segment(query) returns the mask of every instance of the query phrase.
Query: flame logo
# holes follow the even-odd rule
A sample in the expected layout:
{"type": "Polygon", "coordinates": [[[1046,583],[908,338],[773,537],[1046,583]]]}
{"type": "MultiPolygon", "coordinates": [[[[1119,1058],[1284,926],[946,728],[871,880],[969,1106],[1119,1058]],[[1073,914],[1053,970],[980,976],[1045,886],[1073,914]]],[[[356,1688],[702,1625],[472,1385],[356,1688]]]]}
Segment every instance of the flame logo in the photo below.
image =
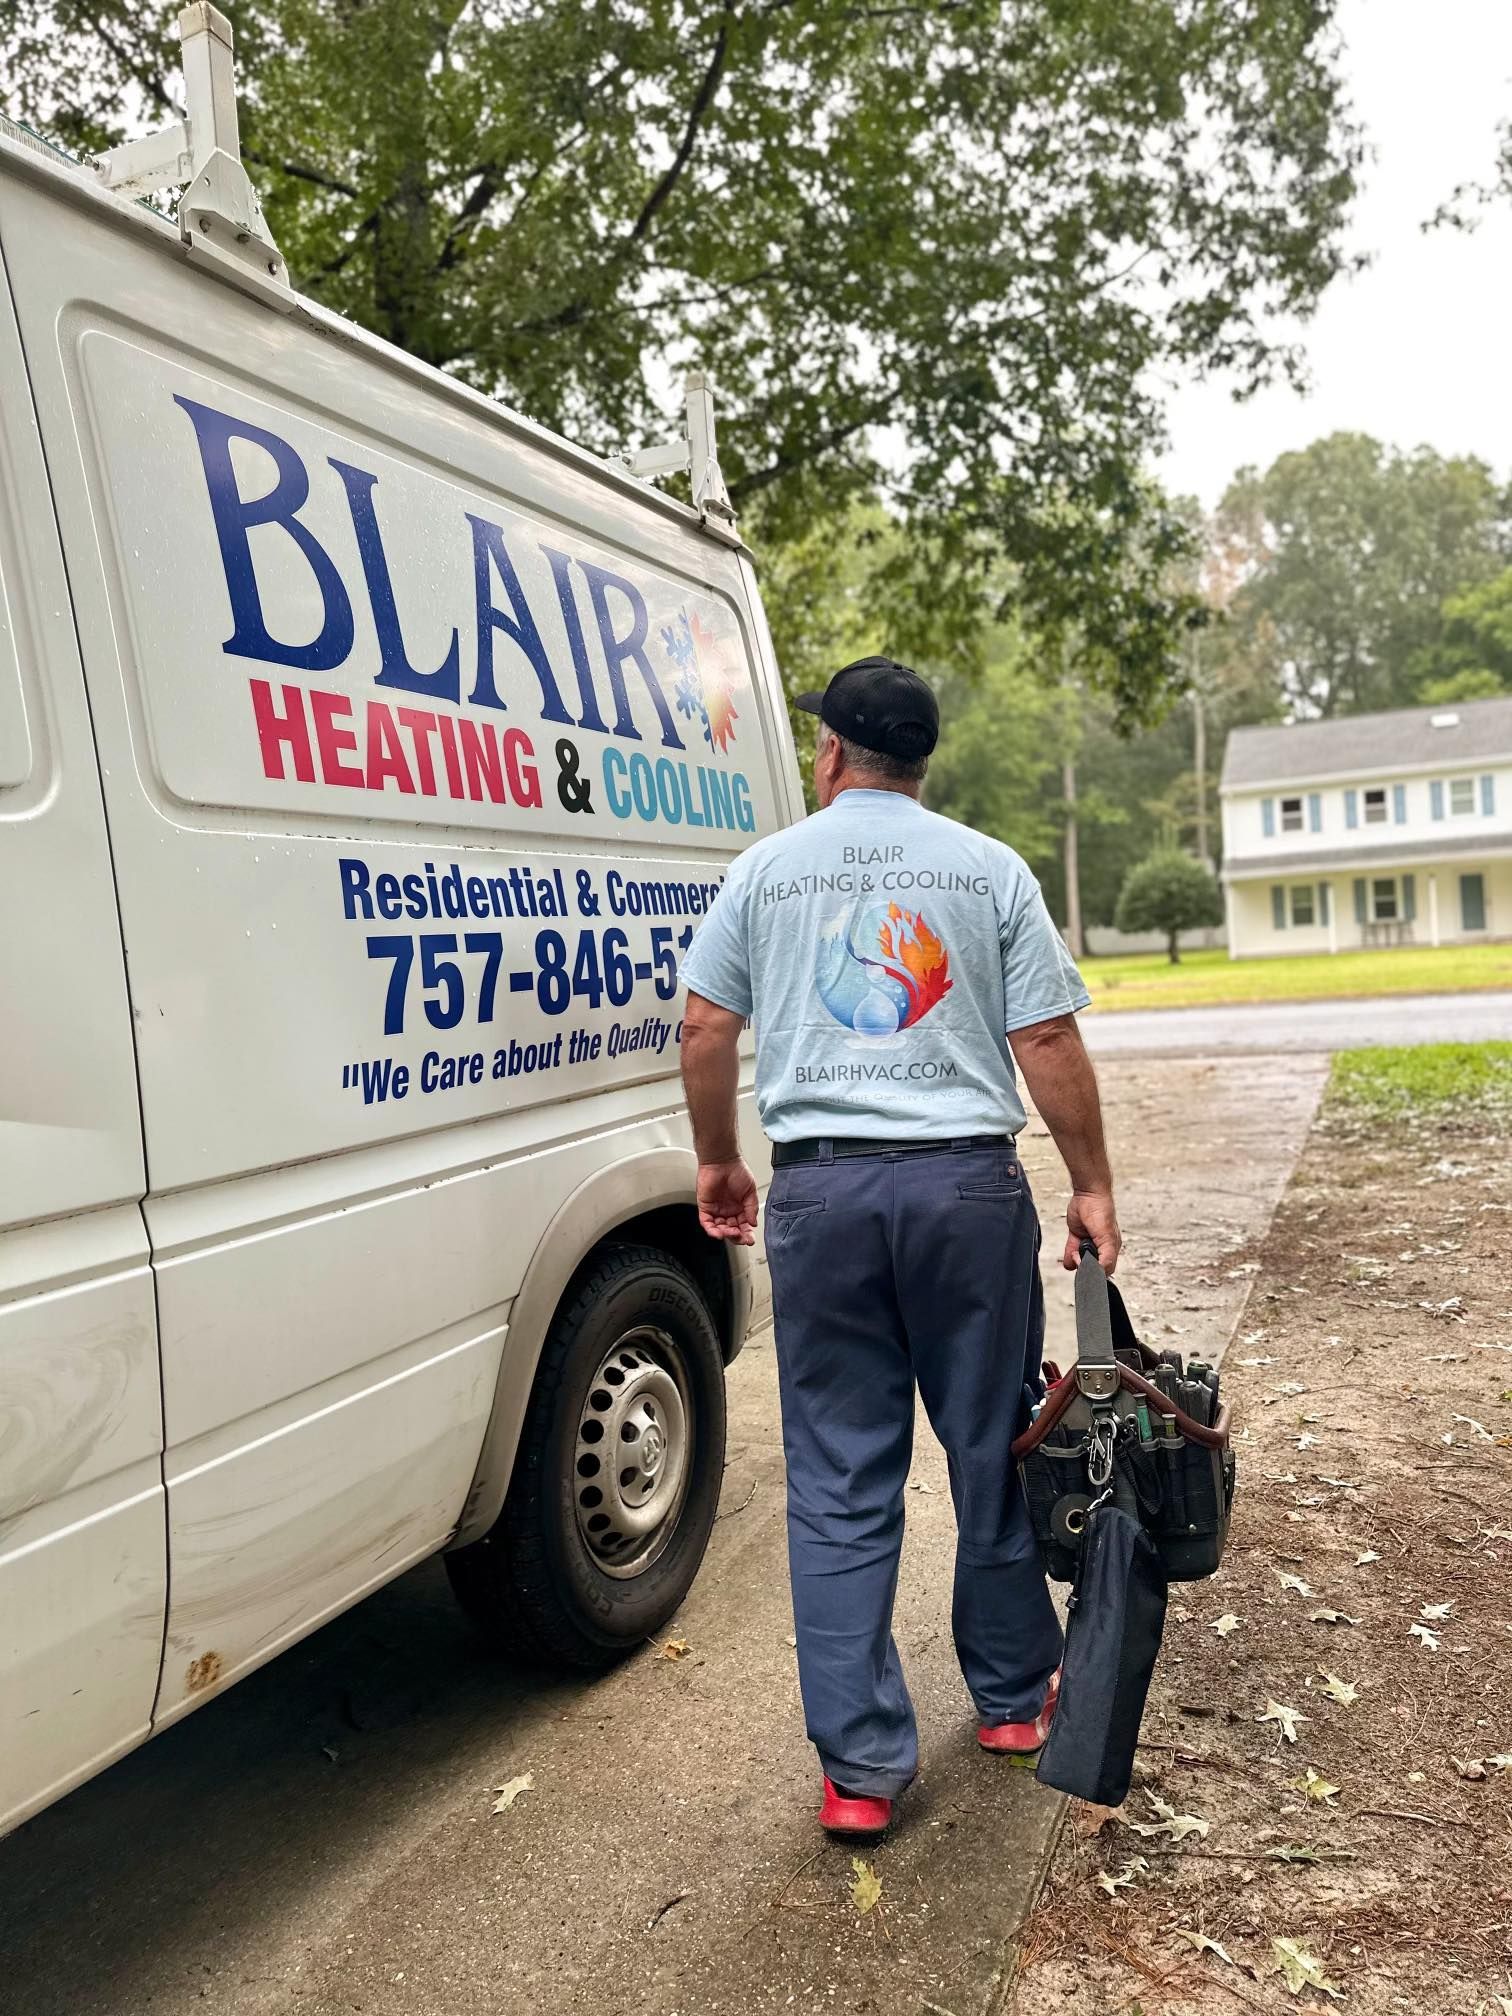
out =
{"type": "Polygon", "coordinates": [[[943,944],[919,912],[910,912],[893,903],[888,906],[887,918],[878,929],[878,945],[886,960],[896,959],[903,969],[884,963],[884,970],[903,987],[909,998],[909,1009],[900,1026],[909,1028],[923,1018],[950,989],[949,960],[943,944]]]}

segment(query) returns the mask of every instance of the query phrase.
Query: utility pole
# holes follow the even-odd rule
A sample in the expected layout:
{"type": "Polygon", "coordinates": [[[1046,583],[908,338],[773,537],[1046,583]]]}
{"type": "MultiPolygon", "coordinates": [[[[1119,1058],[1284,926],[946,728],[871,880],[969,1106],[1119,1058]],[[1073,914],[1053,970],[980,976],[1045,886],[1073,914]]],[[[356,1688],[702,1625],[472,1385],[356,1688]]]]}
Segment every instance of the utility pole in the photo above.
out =
{"type": "Polygon", "coordinates": [[[1063,796],[1066,808],[1063,842],[1063,863],[1066,892],[1066,942],[1072,958],[1080,960],[1085,952],[1079,879],[1077,800],[1077,778],[1074,758],[1067,756],[1062,765],[1063,796]]]}

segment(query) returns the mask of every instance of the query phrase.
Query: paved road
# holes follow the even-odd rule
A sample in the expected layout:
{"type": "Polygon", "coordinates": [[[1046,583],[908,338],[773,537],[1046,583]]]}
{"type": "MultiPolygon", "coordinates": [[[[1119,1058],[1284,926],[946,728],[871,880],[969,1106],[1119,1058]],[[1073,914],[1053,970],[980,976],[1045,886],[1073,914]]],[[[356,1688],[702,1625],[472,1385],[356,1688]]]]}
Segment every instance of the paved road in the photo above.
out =
{"type": "Polygon", "coordinates": [[[1321,1052],[1351,1047],[1412,1044],[1425,1042],[1512,1039],[1512,992],[1501,991],[1088,1013],[1081,1019],[1088,1046],[1100,1057],[1232,1053],[1321,1052]]]}
{"type": "MultiPolygon", "coordinates": [[[[436,1563],[405,1576],[0,1844],[0,2013],[20,2016],[518,2016],[782,2016],[800,2010],[980,2016],[997,1955],[1035,1891],[1058,1805],[1029,1775],[980,1756],[950,1642],[948,1616],[953,1527],[942,1453],[920,1424],[896,1627],[920,1713],[922,1769],[894,1835],[874,1856],[885,1910],[859,1920],[850,1901],[850,1854],[816,1838],[814,1762],[802,1732],[787,1593],[774,1355],[769,1335],[754,1339],[730,1374],[730,1445],[721,1516],[705,1567],[675,1627],[692,1649],[675,1663],[649,1649],[601,1680],[545,1681],[510,1671],[480,1651],[451,1604],[436,1563]],[[527,1771],[535,1785],[507,1814],[493,1814],[493,1789],[527,1771]]],[[[1103,1077],[1129,1244],[1121,1277],[1137,1319],[1208,1359],[1228,1338],[1249,1282],[1236,1259],[1262,1232],[1305,1134],[1325,1072],[1325,1059],[1160,1060],[1110,1064],[1103,1077]]],[[[1024,1149],[1044,1217],[1051,1344],[1064,1358],[1070,1323],[1069,1277],[1056,1271],[1065,1184],[1037,1122],[1024,1149]]]]}

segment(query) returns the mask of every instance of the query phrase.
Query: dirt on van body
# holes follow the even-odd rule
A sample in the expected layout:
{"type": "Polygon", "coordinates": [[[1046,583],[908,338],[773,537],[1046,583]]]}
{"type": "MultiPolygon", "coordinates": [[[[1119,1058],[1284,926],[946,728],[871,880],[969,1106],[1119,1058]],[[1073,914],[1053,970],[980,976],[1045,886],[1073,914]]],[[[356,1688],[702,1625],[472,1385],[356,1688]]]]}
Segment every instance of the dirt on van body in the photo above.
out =
{"type": "Polygon", "coordinates": [[[1236,1263],[1255,1267],[1252,1295],[1222,1370],[1239,1440],[1241,1484],[1223,1569],[1211,1582],[1173,1588],[1165,1647],[1149,1702],[1133,1791],[1117,1812],[1073,1802],[1002,2006],[1017,2016],[1208,2016],[1208,2012],[1338,2007],[1357,2016],[1512,2016],[1512,1140],[1483,1119],[1382,1131],[1326,1107],[1262,1245],[1236,1263]]]}

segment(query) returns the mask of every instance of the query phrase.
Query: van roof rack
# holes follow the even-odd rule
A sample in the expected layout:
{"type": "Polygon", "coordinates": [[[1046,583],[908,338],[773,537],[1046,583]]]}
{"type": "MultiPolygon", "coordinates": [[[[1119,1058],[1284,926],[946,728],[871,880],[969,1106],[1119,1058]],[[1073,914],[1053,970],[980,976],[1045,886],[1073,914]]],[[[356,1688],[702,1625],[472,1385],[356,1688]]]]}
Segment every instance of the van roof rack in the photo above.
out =
{"type": "Polygon", "coordinates": [[[183,7],[178,19],[187,116],[141,138],[124,143],[95,158],[92,170],[105,187],[127,196],[143,196],[168,187],[182,186],[176,212],[180,235],[190,254],[218,267],[229,279],[287,307],[293,298],[285,263],[268,229],[256,192],[241,162],[231,23],[207,0],[183,7]]]}

